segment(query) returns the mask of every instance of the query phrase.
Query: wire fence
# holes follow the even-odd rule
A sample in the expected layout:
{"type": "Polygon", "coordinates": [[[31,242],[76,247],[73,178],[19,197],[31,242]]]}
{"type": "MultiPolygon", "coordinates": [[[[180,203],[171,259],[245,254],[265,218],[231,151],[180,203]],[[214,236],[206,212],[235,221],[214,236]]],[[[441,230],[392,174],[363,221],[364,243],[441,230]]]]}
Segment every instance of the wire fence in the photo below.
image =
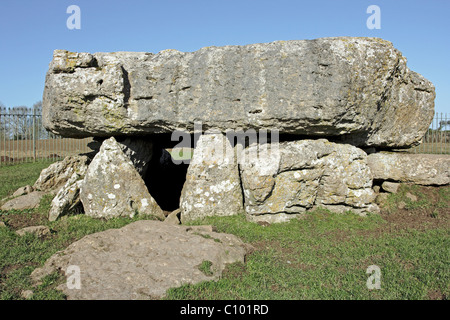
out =
{"type": "Polygon", "coordinates": [[[93,138],[80,139],[64,138],[55,135],[47,131],[42,124],[42,116],[35,109],[21,108],[7,109],[3,107],[0,111],[0,166],[20,163],[50,160],[55,161],[62,159],[67,156],[90,152],[91,150],[87,145],[93,138]]]}
{"type": "MultiPolygon", "coordinates": [[[[41,114],[34,109],[22,108],[18,108],[8,109],[4,108],[0,110],[0,165],[4,165],[49,160],[56,161],[62,159],[67,156],[90,152],[91,150],[87,145],[93,138],[78,139],[64,138],[55,135],[49,132],[43,127],[41,114]]],[[[409,149],[408,152],[417,153],[450,154],[450,116],[446,113],[436,113],[432,123],[425,135],[421,144],[414,148],[409,149]]]]}
{"type": "Polygon", "coordinates": [[[433,120],[420,145],[407,151],[415,153],[434,154],[450,154],[450,118],[449,114],[445,113],[436,113],[433,120]]]}

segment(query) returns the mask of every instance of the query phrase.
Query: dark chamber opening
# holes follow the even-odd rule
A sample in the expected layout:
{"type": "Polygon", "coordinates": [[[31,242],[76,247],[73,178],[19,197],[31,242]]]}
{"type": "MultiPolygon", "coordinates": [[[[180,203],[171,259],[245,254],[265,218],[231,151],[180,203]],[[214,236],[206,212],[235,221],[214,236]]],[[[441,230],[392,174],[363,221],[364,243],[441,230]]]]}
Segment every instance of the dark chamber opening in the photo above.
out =
{"type": "Polygon", "coordinates": [[[146,174],[144,180],[150,193],[162,210],[170,212],[179,208],[179,203],[182,189],[186,179],[188,164],[184,163],[175,163],[170,153],[162,146],[155,146],[154,153],[146,174]]]}

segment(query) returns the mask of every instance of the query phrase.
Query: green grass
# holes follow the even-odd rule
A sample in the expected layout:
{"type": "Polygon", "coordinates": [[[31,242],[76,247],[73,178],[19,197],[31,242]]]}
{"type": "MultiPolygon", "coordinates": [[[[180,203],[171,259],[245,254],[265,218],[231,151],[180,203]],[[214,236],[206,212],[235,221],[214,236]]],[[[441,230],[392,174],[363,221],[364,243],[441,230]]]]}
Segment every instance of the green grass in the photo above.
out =
{"type": "MultiPolygon", "coordinates": [[[[245,264],[237,263],[228,266],[220,280],[173,288],[168,291],[166,299],[380,299],[447,299],[450,295],[450,235],[449,220],[450,186],[436,189],[402,185],[399,193],[390,195],[385,207],[387,214],[362,217],[351,213],[333,214],[326,210],[320,210],[307,214],[304,218],[286,223],[264,226],[246,221],[245,216],[221,217],[208,218],[191,224],[212,224],[221,232],[233,233],[254,248],[248,255],[245,264]],[[381,290],[369,290],[365,284],[370,275],[365,272],[370,265],[379,265],[381,272],[381,290]],[[407,191],[417,196],[418,202],[413,202],[405,197],[407,191]],[[401,200],[408,204],[403,211],[396,208],[401,200]],[[410,222],[414,216],[420,216],[420,220],[410,222]],[[403,224],[402,217],[407,219],[408,224],[403,224]]],[[[47,276],[41,285],[34,288],[29,275],[36,268],[42,266],[49,257],[85,235],[113,228],[118,228],[142,218],[119,218],[108,220],[93,219],[83,215],[70,215],[51,223],[47,219],[51,196],[43,197],[39,209],[19,211],[0,211],[0,219],[8,226],[0,228],[0,299],[22,299],[20,293],[24,290],[34,290],[33,299],[45,300],[64,299],[64,295],[55,287],[64,282],[64,276],[57,273],[47,276]],[[20,225],[48,225],[53,234],[42,239],[30,234],[20,238],[15,232],[20,225]]],[[[0,168],[0,195],[4,197],[24,185],[33,184],[42,169],[49,164],[36,163],[0,168]]],[[[198,268],[209,275],[213,266],[206,259],[198,268]]]]}
{"type": "Polygon", "coordinates": [[[175,149],[170,149],[168,150],[174,160],[187,160],[192,158],[194,150],[190,148],[187,148],[183,149],[181,148],[177,150],[175,149]]]}
{"type": "Polygon", "coordinates": [[[361,218],[353,214],[338,215],[320,210],[309,215],[308,219],[296,220],[282,224],[275,224],[265,227],[246,221],[244,217],[210,218],[201,222],[215,225],[220,232],[228,232],[238,235],[243,241],[253,244],[256,250],[248,256],[246,264],[235,264],[228,267],[222,278],[216,282],[206,282],[195,285],[189,285],[169,290],[168,299],[343,299],[426,299],[430,293],[436,291],[447,297],[450,293],[450,254],[448,248],[450,244],[449,229],[430,230],[423,232],[408,230],[393,234],[382,234],[374,231],[386,224],[380,216],[361,218]],[[370,265],[378,265],[381,270],[381,290],[369,290],[365,284],[369,276],[366,271],[370,265]]]}
{"type": "Polygon", "coordinates": [[[42,162],[28,163],[13,165],[8,165],[0,167],[0,200],[5,198],[10,195],[19,188],[28,185],[33,185],[39,176],[42,169],[46,168],[53,162],[49,161],[44,161],[42,162]]]}
{"type": "Polygon", "coordinates": [[[198,269],[207,276],[212,276],[214,274],[212,270],[212,262],[207,260],[205,260],[199,265],[198,269]]]}
{"type": "MultiPolygon", "coordinates": [[[[71,243],[89,234],[113,228],[119,228],[134,221],[142,219],[150,219],[150,217],[118,218],[107,220],[94,219],[83,215],[68,216],[53,222],[48,221],[48,214],[52,197],[48,195],[41,200],[39,208],[20,211],[0,211],[0,221],[5,222],[8,227],[0,227],[0,287],[0,300],[22,299],[20,293],[24,290],[34,290],[33,299],[46,300],[63,299],[64,295],[55,289],[58,283],[64,280],[62,276],[56,273],[45,278],[42,284],[35,289],[29,276],[34,269],[43,265],[46,260],[56,252],[65,248],[71,243]],[[15,232],[15,228],[8,225],[17,223],[31,225],[46,225],[52,230],[52,236],[41,239],[31,234],[20,237],[15,232]]],[[[28,163],[12,166],[0,167],[1,194],[4,197],[12,193],[18,188],[27,184],[32,185],[38,177],[41,170],[51,163],[28,163]]]]}
{"type": "MultiPolygon", "coordinates": [[[[57,282],[61,283],[61,278],[58,274],[53,275],[38,288],[33,288],[31,280],[29,276],[34,269],[43,265],[46,260],[56,252],[65,248],[71,243],[89,234],[102,231],[113,228],[119,228],[134,221],[149,218],[144,217],[126,218],[115,218],[107,221],[103,220],[95,219],[82,215],[70,216],[54,222],[44,221],[41,224],[49,226],[52,232],[52,236],[41,239],[32,234],[28,234],[22,237],[18,236],[11,227],[0,227],[0,242],[2,245],[0,248],[0,269],[2,276],[0,280],[0,299],[21,299],[20,294],[22,290],[33,290],[37,295],[32,298],[38,299],[52,299],[56,298],[60,299],[64,297],[61,293],[55,290],[57,282]]],[[[9,213],[0,212],[0,218],[9,213]]],[[[31,210],[23,214],[32,214],[31,210]]],[[[35,211],[34,214],[42,214],[35,211]]]]}

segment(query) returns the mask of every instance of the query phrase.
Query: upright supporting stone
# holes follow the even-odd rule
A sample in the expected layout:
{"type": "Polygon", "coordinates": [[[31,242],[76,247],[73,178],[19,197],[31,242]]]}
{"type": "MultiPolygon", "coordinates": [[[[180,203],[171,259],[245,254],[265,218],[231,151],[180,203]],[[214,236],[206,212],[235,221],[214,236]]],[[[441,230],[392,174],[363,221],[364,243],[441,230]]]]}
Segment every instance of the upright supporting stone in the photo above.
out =
{"type": "Polygon", "coordinates": [[[132,162],[125,154],[120,144],[113,137],[104,141],[98,153],[92,161],[89,167],[81,187],[80,196],[87,216],[110,218],[121,216],[133,217],[136,214],[152,215],[162,220],[164,219],[164,214],[154,199],[149,193],[143,180],[135,168],[132,162]]]}
{"type": "Polygon", "coordinates": [[[361,149],[348,145],[343,145],[331,143],[324,139],[318,140],[305,140],[280,143],[277,155],[272,149],[272,154],[258,151],[258,145],[252,145],[245,149],[244,155],[246,159],[240,163],[241,176],[245,199],[245,209],[249,219],[255,221],[279,222],[288,220],[305,211],[319,207],[323,207],[339,213],[351,210],[362,215],[368,212],[378,212],[378,207],[373,202],[375,195],[372,189],[372,175],[366,163],[367,156],[361,149]]]}
{"type": "Polygon", "coordinates": [[[184,222],[202,218],[208,216],[228,216],[237,214],[243,211],[243,205],[242,192],[240,184],[239,171],[234,148],[231,145],[226,137],[220,133],[213,133],[200,136],[187,172],[186,181],[183,188],[180,200],[181,216],[181,221],[184,222]]]}
{"type": "Polygon", "coordinates": [[[49,213],[49,220],[54,221],[61,216],[68,214],[80,205],[81,201],[79,196],[81,187],[83,183],[83,179],[75,172],[70,179],[66,183],[59,191],[52,201],[51,206],[49,213]]]}
{"type": "Polygon", "coordinates": [[[78,155],[76,156],[69,156],[61,161],[56,162],[52,164],[47,168],[42,170],[39,177],[33,186],[33,189],[46,192],[53,191],[57,193],[67,182],[73,175],[75,173],[83,177],[87,170],[90,160],[87,156],[83,155],[78,155]]]}

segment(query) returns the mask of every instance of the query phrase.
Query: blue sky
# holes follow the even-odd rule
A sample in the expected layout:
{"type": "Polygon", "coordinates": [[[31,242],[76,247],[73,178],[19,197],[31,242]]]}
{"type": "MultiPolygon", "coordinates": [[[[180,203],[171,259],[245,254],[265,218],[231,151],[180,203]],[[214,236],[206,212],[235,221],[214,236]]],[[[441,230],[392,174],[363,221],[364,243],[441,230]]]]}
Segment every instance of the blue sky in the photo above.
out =
{"type": "Polygon", "coordinates": [[[82,52],[123,51],[136,51],[157,52],[168,48],[183,51],[194,51],[205,46],[240,45],[280,40],[307,39],[335,36],[363,36],[378,37],[391,41],[407,58],[409,67],[433,82],[436,87],[436,112],[450,112],[450,65],[449,61],[450,43],[450,0],[411,1],[397,0],[326,0],[305,1],[293,0],[182,0],[147,1],[141,0],[0,0],[0,101],[8,107],[23,105],[30,107],[42,98],[45,76],[54,49],[64,49],[82,52]],[[81,8],[81,30],[70,30],[65,26],[70,14],[66,13],[67,7],[74,4],[81,8]],[[369,16],[366,12],[368,5],[378,5],[381,10],[381,29],[367,29],[366,22],[369,16]]]}

